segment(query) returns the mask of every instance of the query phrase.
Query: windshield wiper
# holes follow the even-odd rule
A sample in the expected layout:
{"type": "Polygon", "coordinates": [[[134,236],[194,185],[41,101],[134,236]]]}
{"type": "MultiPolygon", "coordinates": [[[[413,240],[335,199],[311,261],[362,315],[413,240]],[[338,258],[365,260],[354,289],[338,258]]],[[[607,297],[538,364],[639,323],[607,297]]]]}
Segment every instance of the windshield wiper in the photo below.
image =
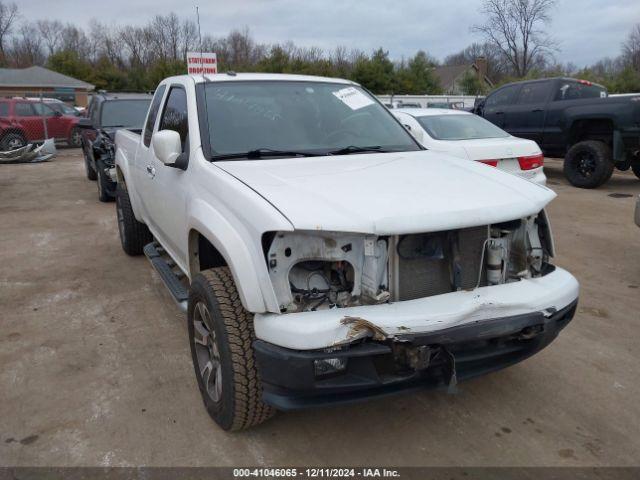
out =
{"type": "Polygon", "coordinates": [[[351,145],[346,147],[331,151],[328,152],[329,155],[346,155],[354,153],[371,152],[384,152],[381,146],[357,146],[351,145]]]}
{"type": "Polygon", "coordinates": [[[308,157],[319,156],[320,154],[310,152],[298,151],[280,150],[264,148],[252,150],[245,152],[214,155],[210,159],[214,161],[217,160],[249,159],[258,159],[270,157],[301,157],[299,156],[308,157]]]}

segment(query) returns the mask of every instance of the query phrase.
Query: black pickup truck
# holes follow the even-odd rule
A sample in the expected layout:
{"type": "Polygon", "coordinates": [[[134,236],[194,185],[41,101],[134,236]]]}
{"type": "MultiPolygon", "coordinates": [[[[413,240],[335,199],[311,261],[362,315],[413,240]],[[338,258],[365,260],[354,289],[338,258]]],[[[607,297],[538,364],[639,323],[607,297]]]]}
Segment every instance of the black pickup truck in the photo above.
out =
{"type": "Polygon", "coordinates": [[[625,171],[631,168],[640,179],[640,96],[620,96],[610,97],[603,86],[583,80],[568,78],[549,78],[507,84],[490,93],[485,100],[476,106],[475,112],[515,136],[530,139],[537,142],[546,156],[564,157],[564,174],[570,183],[580,188],[595,188],[605,183],[612,175],[614,168],[625,171]]]}
{"type": "Polygon", "coordinates": [[[136,93],[112,93],[100,92],[93,97],[88,109],[87,117],[81,119],[77,125],[81,132],[81,141],[87,178],[91,180],[97,180],[99,201],[107,202],[115,198],[115,184],[110,174],[114,166],[115,147],[114,142],[116,130],[123,128],[141,131],[151,99],[151,95],[136,93]]]}

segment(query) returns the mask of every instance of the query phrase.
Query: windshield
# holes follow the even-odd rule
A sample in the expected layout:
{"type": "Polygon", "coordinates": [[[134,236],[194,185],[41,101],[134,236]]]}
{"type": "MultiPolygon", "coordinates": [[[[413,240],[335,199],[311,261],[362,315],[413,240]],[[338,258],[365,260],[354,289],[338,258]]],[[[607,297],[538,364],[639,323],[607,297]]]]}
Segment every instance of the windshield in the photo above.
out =
{"type": "Polygon", "coordinates": [[[360,87],[333,83],[293,81],[235,81],[207,83],[202,86],[205,90],[209,136],[213,156],[236,154],[258,150],[265,150],[322,154],[334,153],[349,146],[342,154],[360,153],[360,147],[375,147],[379,151],[408,151],[420,149],[410,136],[385,108],[360,87]]]}
{"type": "Polygon", "coordinates": [[[101,128],[115,127],[142,128],[151,99],[137,99],[135,100],[115,100],[105,101],[101,110],[101,128]]]}
{"type": "Polygon", "coordinates": [[[576,100],[590,98],[602,98],[607,96],[607,92],[605,88],[599,85],[584,81],[570,81],[562,81],[555,95],[555,100],[576,100]]]}
{"type": "Polygon", "coordinates": [[[76,116],[77,116],[78,112],[73,108],[63,103],[48,103],[47,105],[56,111],[57,111],[65,115],[76,116]]]}
{"type": "Polygon", "coordinates": [[[472,114],[452,114],[448,115],[438,115],[417,117],[416,119],[432,138],[439,140],[461,140],[491,138],[501,138],[508,137],[509,134],[488,121],[482,118],[472,114]]]}

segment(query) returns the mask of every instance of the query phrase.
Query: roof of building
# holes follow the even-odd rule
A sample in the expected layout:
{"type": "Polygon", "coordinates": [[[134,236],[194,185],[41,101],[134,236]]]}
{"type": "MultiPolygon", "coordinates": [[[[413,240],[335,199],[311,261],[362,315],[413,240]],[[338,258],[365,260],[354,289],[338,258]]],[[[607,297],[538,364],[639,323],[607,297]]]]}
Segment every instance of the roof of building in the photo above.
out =
{"type": "MultiPolygon", "coordinates": [[[[473,64],[443,66],[437,67],[433,70],[435,75],[444,89],[450,88],[454,83],[456,79],[465,73],[468,69],[472,68],[478,71],[478,68],[474,62],[473,64]]],[[[485,74],[485,81],[491,85],[493,84],[490,79],[485,74]]]]}
{"type": "Polygon", "coordinates": [[[38,66],[27,67],[29,68],[20,69],[0,68],[0,87],[26,87],[49,88],[69,88],[89,90],[94,89],[94,85],[54,71],[38,66]]]}

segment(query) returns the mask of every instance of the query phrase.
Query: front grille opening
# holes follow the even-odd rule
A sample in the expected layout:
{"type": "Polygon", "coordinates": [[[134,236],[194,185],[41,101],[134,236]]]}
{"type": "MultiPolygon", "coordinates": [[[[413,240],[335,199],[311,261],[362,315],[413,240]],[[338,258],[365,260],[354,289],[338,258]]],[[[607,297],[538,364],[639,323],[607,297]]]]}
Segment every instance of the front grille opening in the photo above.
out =
{"type": "Polygon", "coordinates": [[[396,244],[398,289],[397,299],[401,301],[427,297],[462,290],[474,289],[480,278],[480,286],[486,285],[486,276],[481,265],[483,248],[488,235],[488,226],[482,226],[452,231],[399,236],[396,244]]]}

